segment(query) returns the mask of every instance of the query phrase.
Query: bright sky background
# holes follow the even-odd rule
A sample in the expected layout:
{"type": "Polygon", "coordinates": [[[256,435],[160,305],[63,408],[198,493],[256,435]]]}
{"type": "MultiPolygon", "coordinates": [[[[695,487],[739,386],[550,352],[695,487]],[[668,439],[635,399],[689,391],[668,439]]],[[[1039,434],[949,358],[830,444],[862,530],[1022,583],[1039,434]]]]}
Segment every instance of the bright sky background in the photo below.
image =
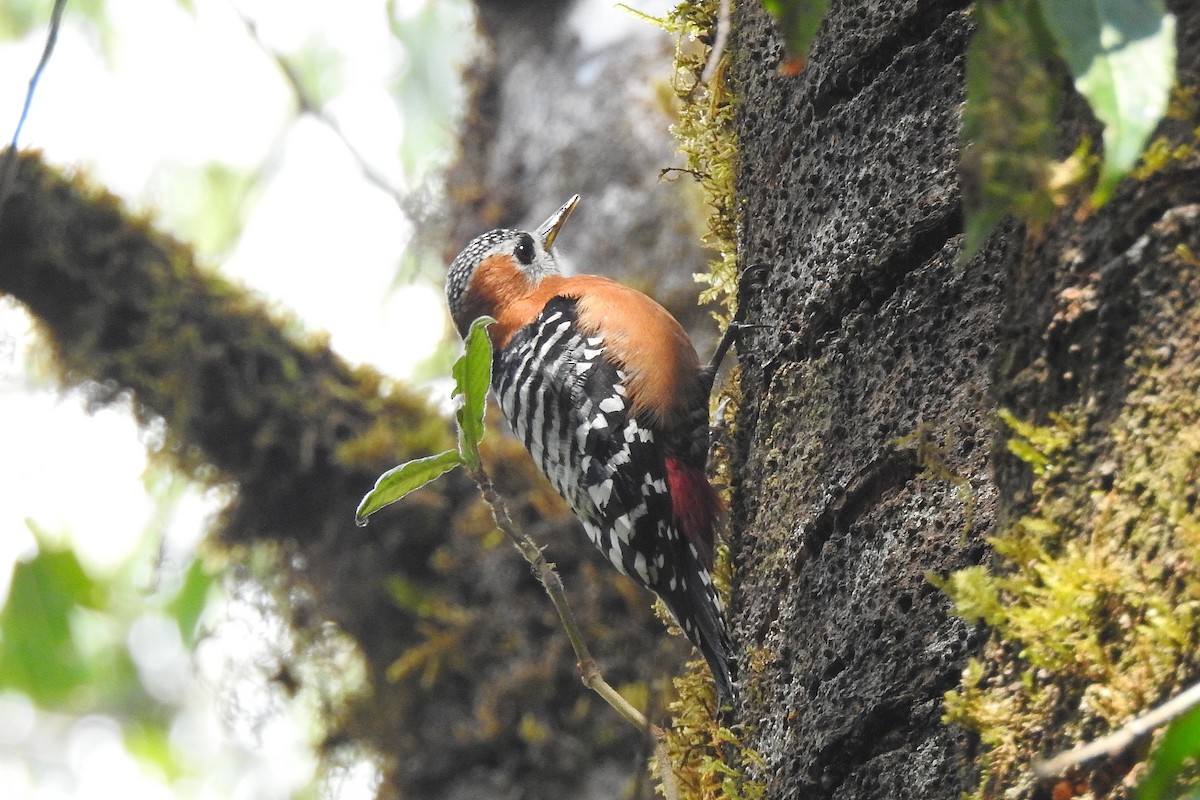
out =
{"type": "MultiPolygon", "coordinates": [[[[387,374],[403,378],[432,351],[447,330],[440,286],[393,286],[411,227],[389,196],[365,180],[347,149],[327,127],[309,118],[296,119],[291,91],[272,62],[248,36],[238,12],[253,21],[265,45],[287,56],[313,44],[339,55],[337,88],[326,107],[364,158],[401,191],[408,191],[401,153],[406,113],[391,91],[410,56],[389,30],[384,0],[332,4],[315,0],[191,0],[192,12],[172,1],[104,0],[105,31],[101,34],[69,11],[21,135],[21,146],[42,149],[51,163],[78,168],[187,241],[196,241],[189,225],[203,204],[194,175],[215,161],[237,172],[266,168],[239,241],[229,254],[209,254],[210,263],[295,315],[307,329],[329,331],[333,348],[353,363],[371,363],[387,374]]],[[[188,561],[217,502],[188,489],[169,520],[161,521],[148,489],[146,449],[129,414],[118,409],[87,415],[78,396],[61,396],[39,376],[38,351],[27,316],[13,301],[0,299],[0,599],[6,594],[13,563],[36,550],[27,519],[71,542],[87,568],[100,572],[114,569],[145,545],[147,533],[181,563],[188,561]],[[53,480],[65,471],[87,479],[74,483],[67,498],[53,480]]],[[[264,625],[247,609],[227,609],[220,637],[191,655],[171,636],[155,636],[151,617],[144,638],[164,681],[195,673],[189,704],[171,735],[212,769],[185,797],[287,798],[311,780],[314,766],[304,708],[265,714],[253,730],[233,731],[214,706],[215,684],[227,678],[231,651],[252,660],[264,625]]],[[[119,785],[124,800],[176,797],[127,754],[113,721],[99,717],[76,720],[36,712],[21,698],[0,693],[0,790],[5,798],[105,798],[119,785]],[[60,768],[32,776],[27,759],[44,759],[50,752],[60,768]]],[[[0,43],[0,141],[10,138],[46,39],[44,25],[20,41],[0,43]]],[[[645,32],[646,23],[616,9],[609,0],[580,0],[574,18],[584,48],[602,47],[618,37],[645,32]]],[[[430,49],[446,61],[469,56],[471,22],[465,0],[395,0],[399,15],[416,14],[432,2],[459,16],[458,39],[430,49]]],[[[372,770],[363,764],[334,789],[339,799],[369,795],[372,770]]],[[[661,15],[669,3],[649,0],[641,5],[661,15]]],[[[430,154],[429,171],[451,154],[430,154]]]]}
{"type": "MultiPolygon", "coordinates": [[[[390,375],[406,376],[444,335],[444,302],[437,286],[392,287],[411,228],[391,198],[365,181],[345,146],[320,122],[295,118],[291,93],[276,67],[248,36],[233,4],[223,0],[195,0],[193,14],[172,2],[106,0],[107,41],[70,12],[34,99],[20,144],[41,149],[52,163],[78,167],[188,240],[189,172],[216,161],[243,172],[267,163],[266,176],[236,248],[218,266],[298,317],[307,328],[328,330],[335,349],[352,362],[371,362],[390,375]]],[[[0,523],[0,598],[7,592],[13,561],[35,549],[26,519],[68,538],[87,567],[112,570],[140,547],[157,508],[145,489],[146,452],[129,414],[114,409],[87,416],[78,397],[62,397],[27,368],[39,353],[26,316],[11,300],[0,300],[0,523]],[[53,479],[67,470],[84,477],[65,499],[53,479]]],[[[249,610],[226,610],[221,634],[241,639],[189,655],[177,638],[148,636],[164,674],[198,674],[195,696],[171,734],[214,768],[185,794],[195,797],[285,798],[312,779],[314,766],[304,708],[266,713],[254,730],[230,731],[214,701],[217,681],[227,678],[229,651],[251,660],[262,622],[236,619],[249,610]]],[[[311,0],[238,0],[235,8],[257,23],[259,36],[277,52],[293,53],[315,39],[342,56],[339,90],[327,107],[365,158],[401,190],[407,190],[398,150],[404,119],[389,90],[407,55],[390,33],[382,1],[333,4],[311,0]]],[[[114,786],[129,800],[174,796],[125,752],[119,729],[107,718],[68,719],[33,711],[20,697],[0,694],[0,791],[7,798],[111,798],[114,786]],[[44,759],[59,758],[59,768],[31,774],[23,758],[44,759]]],[[[0,138],[9,139],[45,40],[44,26],[21,41],[0,44],[0,138]]],[[[191,490],[163,531],[153,531],[186,561],[216,503],[191,490]]],[[[338,797],[363,796],[370,785],[370,769],[338,786],[338,797]]],[[[462,39],[471,22],[462,10],[462,39]]],[[[400,0],[415,12],[425,3],[400,0]]]]}

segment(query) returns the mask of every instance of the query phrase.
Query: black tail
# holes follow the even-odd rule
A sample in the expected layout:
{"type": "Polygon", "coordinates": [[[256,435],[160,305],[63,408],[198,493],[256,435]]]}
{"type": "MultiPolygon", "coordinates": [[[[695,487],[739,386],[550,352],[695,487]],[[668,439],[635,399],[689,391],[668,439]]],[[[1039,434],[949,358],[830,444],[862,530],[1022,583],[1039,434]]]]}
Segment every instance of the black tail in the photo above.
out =
{"type": "Polygon", "coordinates": [[[736,693],[734,682],[736,678],[736,668],[730,654],[732,650],[724,622],[720,617],[721,607],[715,587],[698,580],[689,580],[688,586],[696,627],[697,635],[691,639],[708,664],[716,685],[718,708],[733,705],[736,693]]]}
{"type": "Polygon", "coordinates": [[[721,616],[723,608],[709,572],[700,562],[693,548],[680,538],[680,552],[676,562],[676,574],[682,584],[675,589],[659,592],[668,608],[689,639],[706,660],[716,684],[718,707],[732,707],[736,697],[734,683],[736,679],[736,666],[731,656],[732,648],[721,616]]]}

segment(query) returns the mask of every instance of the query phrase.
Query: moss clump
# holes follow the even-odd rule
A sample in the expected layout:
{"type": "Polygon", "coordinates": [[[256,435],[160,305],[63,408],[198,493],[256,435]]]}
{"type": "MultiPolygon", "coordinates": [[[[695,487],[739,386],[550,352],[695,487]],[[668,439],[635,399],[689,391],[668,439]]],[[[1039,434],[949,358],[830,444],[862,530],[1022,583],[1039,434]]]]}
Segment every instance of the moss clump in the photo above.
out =
{"type": "Polygon", "coordinates": [[[724,78],[727,55],[720,55],[715,65],[710,68],[711,44],[717,37],[719,6],[718,0],[701,0],[697,2],[682,2],[665,18],[644,17],[677,38],[675,69],[670,85],[677,104],[677,121],[671,130],[685,159],[686,169],[698,182],[708,209],[707,229],[702,238],[716,253],[710,272],[695,274],[696,281],[709,285],[699,297],[701,303],[719,303],[723,310],[714,316],[725,325],[735,312],[737,280],[737,209],[735,185],[738,146],[734,124],[734,100],[724,78]]]}
{"type": "Polygon", "coordinates": [[[666,733],[666,750],[674,769],[674,780],[680,797],[698,800],[760,800],[765,797],[765,785],[749,780],[738,766],[751,763],[763,766],[757,753],[743,745],[739,736],[729,728],[715,724],[710,710],[715,700],[712,686],[702,659],[689,663],[688,673],[674,680],[677,697],[668,706],[672,719],[672,726],[666,733]]]}
{"type": "MultiPolygon", "coordinates": [[[[979,566],[957,572],[942,584],[963,617],[988,624],[995,632],[983,658],[973,660],[964,672],[961,688],[947,693],[946,721],[976,729],[987,747],[978,797],[1025,796],[1031,788],[1030,761],[1112,729],[1165,698],[1195,674],[1200,632],[1200,576],[1193,568],[1200,556],[1200,403],[1193,389],[1200,380],[1200,362],[1182,357],[1164,365],[1161,348],[1135,357],[1128,362],[1138,377],[1115,418],[1103,422],[1078,409],[1038,426],[1003,415],[1014,435],[1007,448],[1033,471],[1032,498],[1026,513],[991,539],[1002,565],[996,572],[979,566]]],[[[1106,793],[1111,786],[1093,785],[1088,796],[1106,793]]]]}
{"type": "Polygon", "coordinates": [[[1137,181],[1145,181],[1168,167],[1176,164],[1186,167],[1195,167],[1200,161],[1200,91],[1198,86],[1176,86],[1172,91],[1166,115],[1167,121],[1166,132],[1151,141],[1131,175],[1137,181]]]}

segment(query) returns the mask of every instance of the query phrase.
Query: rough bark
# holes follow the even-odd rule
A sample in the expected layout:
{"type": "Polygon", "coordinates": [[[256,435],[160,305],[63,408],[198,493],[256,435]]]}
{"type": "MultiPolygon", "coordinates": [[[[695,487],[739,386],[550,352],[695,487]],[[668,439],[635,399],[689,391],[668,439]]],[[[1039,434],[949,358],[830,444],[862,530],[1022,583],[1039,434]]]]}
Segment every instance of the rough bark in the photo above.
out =
{"type": "MultiPolygon", "coordinates": [[[[755,3],[740,6],[731,76],[739,98],[740,192],[745,202],[741,260],[770,264],[773,278],[749,310],[756,327],[742,352],[742,396],[733,451],[735,584],[732,611],[747,684],[743,718],[755,721],[746,743],[765,758],[758,777],[772,798],[955,798],[979,786],[977,733],[942,722],[944,692],[957,688],[967,658],[983,655],[988,631],[961,621],[927,578],[977,563],[995,564],[983,538],[1030,511],[1030,469],[1005,453],[1006,430],[996,415],[1002,404],[1024,419],[1043,420],[1071,405],[1102,422],[1131,388],[1130,360],[1145,352],[1167,353],[1172,376],[1139,391],[1152,393],[1194,382],[1194,266],[1167,256],[1177,243],[1195,246],[1197,178],[1194,155],[1172,163],[1142,183],[1130,179],[1108,206],[1089,214],[1081,197],[1038,232],[1003,225],[973,258],[961,260],[962,214],[957,168],[965,50],[972,28],[965,3],[920,1],[904,3],[834,2],[801,76],[780,75],[781,44],[755,3]]],[[[1064,690],[1063,703],[1036,722],[1048,736],[1026,740],[1023,763],[1066,743],[1059,726],[1081,714],[1080,692],[1064,690]]],[[[1197,11],[1180,3],[1181,84],[1196,85],[1197,11]]],[[[1062,110],[1061,145],[1068,154],[1084,133],[1099,133],[1082,102],[1072,97],[1062,110]]],[[[1087,431],[1089,454],[1104,453],[1111,432],[1099,424],[1087,431]]],[[[1013,772],[990,792],[1021,785],[1023,795],[1048,790],[1013,772]]],[[[1119,791],[1120,774],[1092,785],[1101,797],[1119,791]]],[[[1195,118],[1163,126],[1186,143],[1195,118]]],[[[1015,651],[993,638],[987,658],[1015,651]]]]}
{"type": "Polygon", "coordinates": [[[956,685],[966,657],[980,648],[982,635],[951,615],[948,602],[925,578],[980,561],[997,499],[990,462],[995,407],[988,372],[1002,310],[1000,283],[1011,251],[1007,238],[998,236],[978,256],[960,265],[962,212],[956,172],[965,47],[972,28],[961,3],[907,3],[834,3],[805,72],[798,78],[777,74],[780,48],[768,21],[751,3],[743,7],[734,47],[734,91],[741,97],[739,190],[745,201],[743,261],[772,267],[771,288],[755,300],[748,319],[760,324],[742,350],[742,398],[737,427],[733,545],[737,577],[732,605],[740,648],[746,655],[747,718],[758,720],[747,743],[765,757],[761,775],[771,797],[956,798],[972,785],[972,737],[940,725],[942,693],[956,685]]]}

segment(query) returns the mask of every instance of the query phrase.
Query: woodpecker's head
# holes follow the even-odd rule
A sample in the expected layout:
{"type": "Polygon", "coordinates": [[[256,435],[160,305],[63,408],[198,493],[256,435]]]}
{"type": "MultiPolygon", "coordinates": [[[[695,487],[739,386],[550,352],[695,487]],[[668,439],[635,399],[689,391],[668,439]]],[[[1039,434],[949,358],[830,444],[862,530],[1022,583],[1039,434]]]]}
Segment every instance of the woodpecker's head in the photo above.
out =
{"type": "Polygon", "coordinates": [[[452,317],[460,333],[465,333],[473,320],[482,315],[497,316],[504,305],[528,294],[545,276],[561,274],[551,248],[558,234],[578,202],[580,195],[575,195],[533,232],[508,229],[493,230],[476,238],[462,250],[449,267],[446,280],[446,293],[452,317]]]}

